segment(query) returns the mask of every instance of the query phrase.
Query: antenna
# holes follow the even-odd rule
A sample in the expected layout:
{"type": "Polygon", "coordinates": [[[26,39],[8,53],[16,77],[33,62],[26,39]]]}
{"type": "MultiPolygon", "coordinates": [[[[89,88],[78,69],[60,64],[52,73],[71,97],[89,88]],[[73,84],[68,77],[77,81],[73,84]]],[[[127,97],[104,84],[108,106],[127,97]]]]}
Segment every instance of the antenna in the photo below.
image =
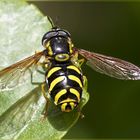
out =
{"type": "Polygon", "coordinates": [[[50,17],[48,15],[48,19],[52,26],[52,28],[58,28],[59,21],[59,17],[57,15],[55,18],[55,25],[54,23],[50,17]]]}
{"type": "Polygon", "coordinates": [[[56,27],[51,18],[52,17],[47,16],[48,19],[52,26],[52,28],[56,27]]]}
{"type": "Polygon", "coordinates": [[[57,17],[56,15],[55,20],[56,27],[58,27],[59,23],[60,20],[58,19],[60,19],[58,15],[57,17]]]}

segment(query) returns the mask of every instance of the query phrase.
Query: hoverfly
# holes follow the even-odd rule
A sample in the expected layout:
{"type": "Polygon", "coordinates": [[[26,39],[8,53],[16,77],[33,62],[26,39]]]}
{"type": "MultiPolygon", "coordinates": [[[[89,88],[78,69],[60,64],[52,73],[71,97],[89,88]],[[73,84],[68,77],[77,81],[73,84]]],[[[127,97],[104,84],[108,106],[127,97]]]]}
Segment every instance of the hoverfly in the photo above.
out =
{"type": "Polygon", "coordinates": [[[48,91],[56,106],[60,107],[62,112],[70,112],[77,107],[81,100],[82,94],[86,84],[86,76],[84,76],[82,71],[81,66],[86,59],[88,65],[94,70],[101,73],[118,79],[127,80],[140,80],[140,68],[129,62],[116,58],[107,56],[92,52],[82,49],[74,47],[74,45],[71,38],[71,34],[67,31],[63,29],[57,27],[53,27],[49,32],[45,33],[42,39],[42,44],[45,49],[44,50],[26,58],[0,71],[0,90],[13,88],[19,84],[11,84],[14,83],[14,79],[19,80],[31,66],[36,66],[40,65],[45,68],[44,82],[42,84],[42,91],[48,105],[49,100],[45,91],[47,86],[48,91]],[[78,55],[80,55],[84,58],[79,60],[78,55]],[[44,57],[43,62],[40,61],[42,57],[44,57]]]}

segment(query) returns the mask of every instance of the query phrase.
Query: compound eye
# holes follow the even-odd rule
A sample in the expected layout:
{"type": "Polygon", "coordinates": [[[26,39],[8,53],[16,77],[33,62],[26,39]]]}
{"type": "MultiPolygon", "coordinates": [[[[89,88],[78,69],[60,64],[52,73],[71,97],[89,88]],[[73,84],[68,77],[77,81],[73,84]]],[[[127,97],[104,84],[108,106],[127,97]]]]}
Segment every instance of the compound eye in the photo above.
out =
{"type": "Polygon", "coordinates": [[[48,31],[50,32],[45,33],[42,39],[42,45],[45,46],[45,45],[50,39],[51,38],[57,35],[57,32],[55,31],[48,31]]]}
{"type": "Polygon", "coordinates": [[[69,32],[65,30],[59,30],[58,33],[60,36],[63,36],[67,38],[67,37],[70,38],[71,36],[69,32]]]}
{"type": "Polygon", "coordinates": [[[57,61],[62,61],[60,62],[64,61],[67,61],[69,59],[69,55],[67,54],[57,54],[55,57],[56,62],[57,61]]]}

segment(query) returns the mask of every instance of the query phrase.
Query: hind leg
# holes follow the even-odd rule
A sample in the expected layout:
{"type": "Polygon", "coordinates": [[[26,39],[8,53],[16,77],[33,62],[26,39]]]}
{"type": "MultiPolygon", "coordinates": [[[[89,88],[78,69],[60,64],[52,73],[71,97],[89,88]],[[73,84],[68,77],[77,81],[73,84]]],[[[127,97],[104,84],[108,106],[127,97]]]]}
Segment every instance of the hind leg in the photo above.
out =
{"type": "Polygon", "coordinates": [[[82,105],[78,106],[78,110],[80,118],[83,119],[85,117],[81,110],[83,106],[85,103],[84,99],[85,101],[87,97],[88,96],[84,94],[87,92],[87,80],[86,76],[83,76],[83,92],[81,93],[83,93],[82,97],[81,101],[82,99],[82,105]]]}
{"type": "Polygon", "coordinates": [[[50,102],[50,99],[48,98],[46,93],[48,92],[45,91],[46,83],[45,81],[41,86],[41,90],[43,95],[46,100],[45,110],[43,114],[45,119],[46,115],[47,117],[47,114],[50,102]]]}

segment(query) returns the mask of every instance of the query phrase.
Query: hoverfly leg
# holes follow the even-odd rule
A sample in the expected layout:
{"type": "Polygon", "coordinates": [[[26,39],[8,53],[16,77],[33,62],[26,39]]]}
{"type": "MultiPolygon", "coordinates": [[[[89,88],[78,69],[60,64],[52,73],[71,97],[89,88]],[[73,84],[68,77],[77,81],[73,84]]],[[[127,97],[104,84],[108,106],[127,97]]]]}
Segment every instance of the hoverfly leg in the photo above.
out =
{"type": "Polygon", "coordinates": [[[38,66],[42,66],[45,65],[41,63],[37,63],[36,68],[35,66],[36,71],[43,75],[45,75],[45,71],[40,70],[39,71],[38,66]]]}
{"type": "MultiPolygon", "coordinates": [[[[87,90],[87,80],[86,76],[83,75],[83,81],[84,89],[87,90]]],[[[85,116],[81,111],[80,107],[78,105],[78,110],[80,118],[83,119],[85,116]]]]}
{"type": "Polygon", "coordinates": [[[31,84],[34,85],[39,85],[41,83],[37,82],[34,82],[33,79],[33,73],[31,69],[29,69],[29,70],[31,74],[30,73],[31,79],[30,77],[31,81],[31,84]]]}
{"type": "MultiPolygon", "coordinates": [[[[40,73],[41,74],[45,75],[46,72],[45,71],[49,68],[50,64],[50,60],[44,56],[40,59],[41,60],[37,62],[35,66],[36,71],[40,73]],[[38,68],[41,67],[44,69],[45,67],[45,70],[43,71],[38,68]]],[[[41,51],[35,51],[35,54],[39,52],[41,51]]]]}
{"type": "MultiPolygon", "coordinates": [[[[87,90],[87,80],[86,76],[83,75],[83,80],[84,90],[87,90]]],[[[81,119],[83,119],[85,117],[83,113],[81,111],[80,107],[78,105],[78,111],[81,119]]]]}
{"type": "Polygon", "coordinates": [[[42,93],[44,97],[46,100],[45,111],[43,112],[44,118],[45,119],[47,115],[48,109],[50,103],[50,99],[48,98],[45,90],[46,85],[45,81],[41,86],[42,93]]]}
{"type": "Polygon", "coordinates": [[[29,70],[31,74],[31,79],[30,77],[31,81],[31,84],[34,85],[39,85],[43,83],[41,82],[34,82],[33,79],[33,73],[29,68],[29,70]]]}
{"type": "Polygon", "coordinates": [[[78,57],[78,52],[76,52],[73,54],[73,58],[71,60],[73,63],[79,67],[82,67],[80,66],[84,63],[85,59],[83,58],[79,60],[78,57]]]}
{"type": "Polygon", "coordinates": [[[80,107],[78,107],[78,112],[81,119],[83,119],[85,116],[81,111],[80,107]]]}
{"type": "Polygon", "coordinates": [[[85,60],[83,57],[82,59],[78,60],[80,67],[81,67],[85,60]]]}
{"type": "Polygon", "coordinates": [[[83,81],[84,89],[87,91],[88,82],[87,77],[83,75],[83,81]]]}

